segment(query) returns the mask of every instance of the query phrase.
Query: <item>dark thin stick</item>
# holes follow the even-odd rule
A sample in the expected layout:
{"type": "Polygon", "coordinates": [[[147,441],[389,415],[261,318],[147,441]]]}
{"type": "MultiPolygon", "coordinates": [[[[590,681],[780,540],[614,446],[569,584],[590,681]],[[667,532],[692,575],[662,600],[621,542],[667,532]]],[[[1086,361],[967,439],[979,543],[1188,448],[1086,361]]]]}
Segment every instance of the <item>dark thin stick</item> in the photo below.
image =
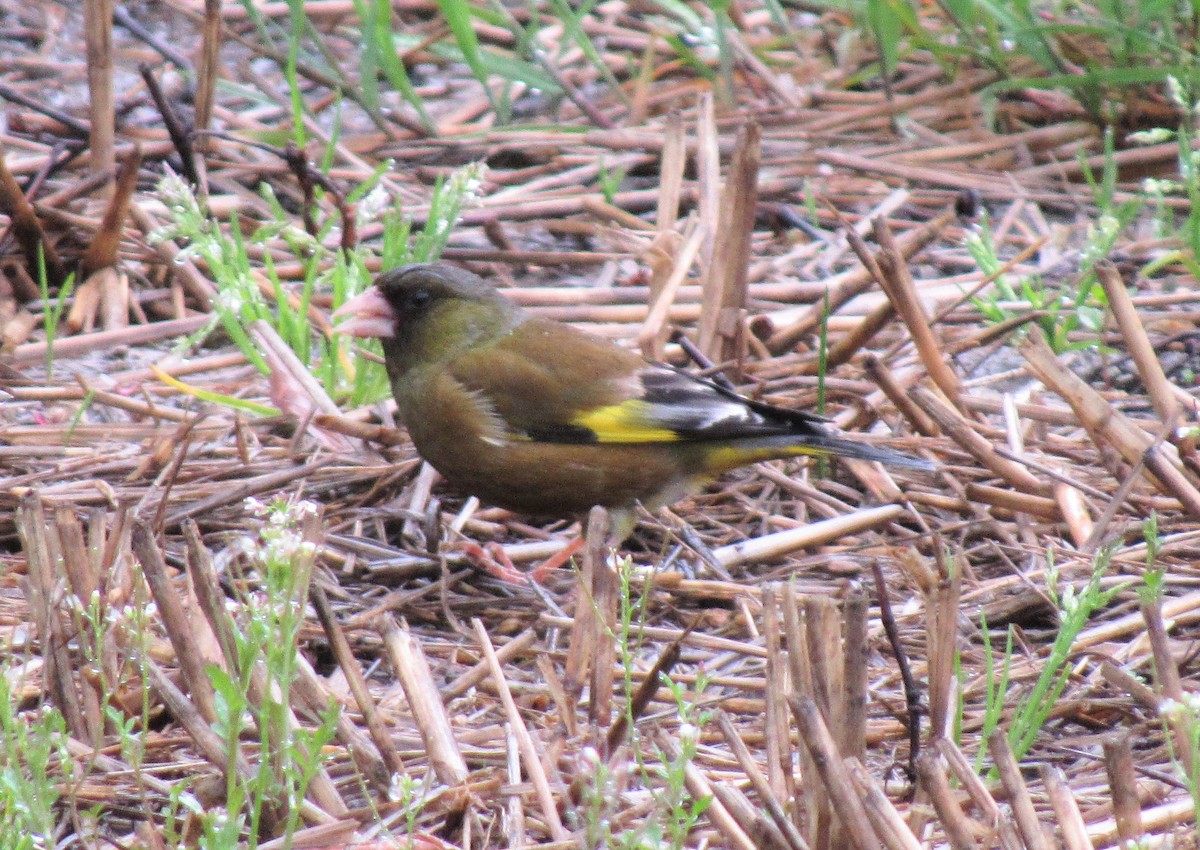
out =
{"type": "Polygon", "coordinates": [[[194,67],[191,61],[183,54],[148,30],[127,11],[124,6],[118,4],[114,9],[114,21],[136,38],[151,47],[165,59],[190,75],[194,72],[194,67]]]}
{"type": "Polygon", "coordinates": [[[199,186],[199,176],[196,168],[191,129],[186,126],[165,96],[157,79],[147,65],[141,63],[139,71],[163,120],[164,124],[180,158],[183,174],[186,180],[193,186],[199,186]]]}
{"type": "Polygon", "coordinates": [[[46,102],[29,97],[18,90],[4,83],[0,83],[0,97],[26,107],[64,125],[72,134],[85,138],[90,137],[90,125],[86,122],[73,117],[66,113],[49,106],[46,102]]]}
{"type": "Polygon", "coordinates": [[[664,681],[681,657],[683,646],[696,624],[692,623],[678,638],[663,651],[633,696],[627,710],[621,713],[611,726],[605,741],[606,747],[601,757],[608,758],[622,742],[627,733],[630,720],[636,721],[644,712],[662,686],[664,681]]]}
{"type": "Polygon", "coordinates": [[[306,155],[290,141],[287,148],[280,154],[297,179],[304,197],[303,216],[306,230],[314,237],[318,235],[318,228],[312,212],[315,202],[315,187],[320,187],[329,194],[337,209],[342,220],[341,248],[348,253],[353,250],[358,240],[355,215],[353,206],[346,203],[344,193],[331,181],[317,169],[313,168],[306,155]]]}
{"type": "Polygon", "coordinates": [[[0,211],[9,217],[11,229],[24,254],[26,267],[34,281],[39,277],[39,254],[43,265],[47,282],[53,286],[59,286],[66,278],[65,268],[59,259],[52,243],[48,240],[40,220],[8,166],[4,150],[0,147],[0,211]]]}
{"type": "Polygon", "coordinates": [[[686,335],[681,329],[674,329],[671,334],[671,341],[677,343],[688,357],[702,370],[710,373],[707,378],[722,388],[736,393],[736,387],[722,372],[718,371],[713,363],[686,335]]]}
{"type": "Polygon", "coordinates": [[[920,751],[920,719],[924,710],[920,703],[920,692],[910,669],[887,593],[886,582],[881,565],[877,559],[873,559],[871,565],[876,585],[881,620],[893,652],[904,688],[905,698],[909,719],[908,727],[910,748],[909,761],[906,770],[910,783],[916,783],[916,761],[920,751]]]}
{"type": "Polygon", "coordinates": [[[583,94],[561,72],[544,51],[538,50],[533,53],[538,64],[562,87],[564,93],[588,119],[598,126],[604,129],[611,129],[614,124],[583,94]]]}

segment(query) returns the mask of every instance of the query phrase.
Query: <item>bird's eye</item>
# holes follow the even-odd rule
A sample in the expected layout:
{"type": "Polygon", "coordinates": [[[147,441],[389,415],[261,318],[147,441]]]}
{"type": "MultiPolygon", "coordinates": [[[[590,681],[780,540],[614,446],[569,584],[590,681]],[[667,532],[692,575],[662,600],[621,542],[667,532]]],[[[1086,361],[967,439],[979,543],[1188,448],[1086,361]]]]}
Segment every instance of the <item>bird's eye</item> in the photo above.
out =
{"type": "Polygon", "coordinates": [[[406,301],[407,312],[418,312],[422,311],[429,306],[433,299],[432,293],[425,289],[416,289],[409,292],[406,301]]]}

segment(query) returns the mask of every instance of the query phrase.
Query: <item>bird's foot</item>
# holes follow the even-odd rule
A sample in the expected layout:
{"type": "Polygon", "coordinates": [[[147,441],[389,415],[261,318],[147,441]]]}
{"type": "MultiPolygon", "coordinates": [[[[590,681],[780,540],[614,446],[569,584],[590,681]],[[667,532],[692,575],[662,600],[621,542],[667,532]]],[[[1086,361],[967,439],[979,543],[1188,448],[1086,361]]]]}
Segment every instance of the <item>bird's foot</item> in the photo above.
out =
{"type": "Polygon", "coordinates": [[[515,567],[503,546],[493,541],[481,545],[472,541],[462,541],[457,545],[473,566],[502,581],[514,584],[525,585],[531,582],[541,584],[552,573],[566,564],[583,547],[583,536],[577,536],[561,549],[529,572],[523,572],[515,567]]]}
{"type": "Polygon", "coordinates": [[[472,565],[486,573],[501,580],[512,584],[527,585],[531,580],[531,576],[517,569],[502,546],[492,540],[482,545],[468,540],[460,542],[458,546],[472,565]]]}

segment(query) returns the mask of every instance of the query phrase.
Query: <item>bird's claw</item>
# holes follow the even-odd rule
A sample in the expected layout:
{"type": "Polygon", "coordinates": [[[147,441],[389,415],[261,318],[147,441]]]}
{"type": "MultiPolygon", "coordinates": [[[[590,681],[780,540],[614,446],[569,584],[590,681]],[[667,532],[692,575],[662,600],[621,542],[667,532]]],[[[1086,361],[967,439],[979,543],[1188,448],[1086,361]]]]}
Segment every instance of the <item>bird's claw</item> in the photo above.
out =
{"type": "Polygon", "coordinates": [[[471,563],[486,573],[508,583],[520,585],[526,585],[530,583],[543,584],[547,577],[565,564],[583,547],[583,537],[575,538],[560,550],[529,572],[523,572],[515,567],[503,546],[493,541],[481,545],[473,541],[462,541],[457,546],[471,563]]]}

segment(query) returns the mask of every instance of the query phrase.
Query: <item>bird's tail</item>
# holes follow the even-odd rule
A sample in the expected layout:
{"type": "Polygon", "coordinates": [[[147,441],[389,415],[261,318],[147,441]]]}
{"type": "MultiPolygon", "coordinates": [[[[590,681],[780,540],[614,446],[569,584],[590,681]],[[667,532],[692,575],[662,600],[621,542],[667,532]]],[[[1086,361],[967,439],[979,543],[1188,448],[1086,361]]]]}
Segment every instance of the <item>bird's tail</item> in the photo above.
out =
{"type": "Polygon", "coordinates": [[[889,466],[932,472],[937,469],[937,464],[931,461],[890,449],[832,435],[815,435],[805,438],[805,444],[796,447],[796,455],[834,455],[846,458],[880,462],[889,466]]]}
{"type": "Polygon", "coordinates": [[[838,456],[846,458],[880,462],[886,465],[933,473],[939,467],[936,463],[900,452],[831,434],[811,433],[799,438],[796,434],[767,436],[751,439],[738,440],[735,448],[728,450],[729,456],[725,458],[725,452],[710,453],[710,467],[724,469],[758,460],[787,457],[810,456],[838,456]]]}

